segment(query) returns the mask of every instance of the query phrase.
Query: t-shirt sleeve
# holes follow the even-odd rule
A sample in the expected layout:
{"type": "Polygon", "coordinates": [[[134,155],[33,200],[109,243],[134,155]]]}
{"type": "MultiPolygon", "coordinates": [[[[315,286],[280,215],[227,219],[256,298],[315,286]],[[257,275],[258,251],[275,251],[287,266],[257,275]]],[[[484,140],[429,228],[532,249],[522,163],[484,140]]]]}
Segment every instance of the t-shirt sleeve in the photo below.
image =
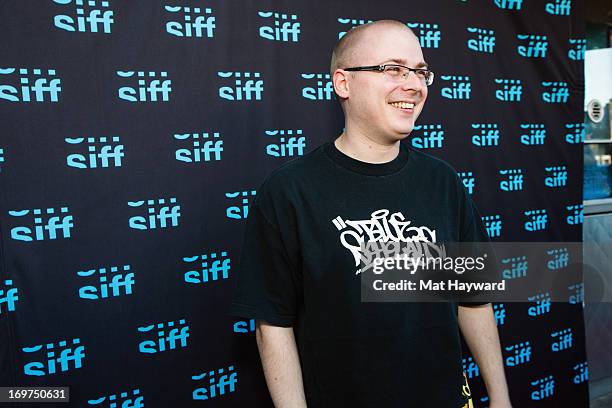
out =
{"type": "Polygon", "coordinates": [[[301,274],[298,268],[298,260],[295,224],[289,220],[284,220],[284,211],[278,211],[268,197],[258,197],[260,193],[249,209],[243,243],[237,280],[237,286],[230,309],[230,315],[246,318],[263,320],[272,325],[286,327],[293,326],[301,301],[301,274]],[[267,217],[263,211],[273,215],[267,217]]]}
{"type": "MultiPolygon", "coordinates": [[[[459,204],[459,216],[460,220],[459,235],[459,241],[463,243],[478,243],[478,251],[482,250],[483,246],[487,246],[487,251],[495,259],[493,251],[490,245],[490,239],[487,233],[479,211],[465,188],[461,179],[457,176],[459,204]]],[[[475,302],[457,302],[462,306],[478,306],[488,304],[492,302],[475,302]]],[[[493,260],[489,265],[495,266],[495,260],[493,260]]]]}

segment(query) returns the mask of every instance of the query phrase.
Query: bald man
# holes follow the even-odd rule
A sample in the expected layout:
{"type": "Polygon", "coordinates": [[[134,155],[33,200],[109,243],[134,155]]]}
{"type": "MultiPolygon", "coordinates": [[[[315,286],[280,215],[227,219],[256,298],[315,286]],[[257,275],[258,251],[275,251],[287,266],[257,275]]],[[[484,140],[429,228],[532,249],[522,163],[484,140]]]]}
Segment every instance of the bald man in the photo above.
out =
{"type": "Polygon", "coordinates": [[[332,54],[331,71],[334,89],[345,116],[345,130],[339,137],[280,167],[264,181],[249,211],[236,293],[231,310],[232,315],[256,319],[256,338],[269,391],[276,407],[414,407],[451,408],[472,407],[469,389],[461,365],[460,328],[483,376],[489,395],[489,408],[510,408],[496,324],[490,304],[459,305],[454,302],[420,303],[361,303],[361,244],[372,240],[408,242],[413,239],[407,231],[416,232],[427,242],[479,242],[488,239],[479,216],[455,171],[447,163],[399,143],[410,134],[426,100],[434,76],[425,61],[417,38],[405,24],[385,19],[351,29],[337,44],[332,54]]]}

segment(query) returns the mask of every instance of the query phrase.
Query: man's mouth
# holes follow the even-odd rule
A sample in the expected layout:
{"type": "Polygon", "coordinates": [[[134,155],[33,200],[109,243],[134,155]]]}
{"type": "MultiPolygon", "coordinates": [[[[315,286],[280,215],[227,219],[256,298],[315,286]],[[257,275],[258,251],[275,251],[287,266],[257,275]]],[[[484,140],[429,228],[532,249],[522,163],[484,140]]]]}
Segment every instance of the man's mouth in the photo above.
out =
{"type": "Polygon", "coordinates": [[[392,103],[388,103],[392,106],[399,109],[414,109],[415,105],[414,103],[408,102],[390,102],[392,103]]]}

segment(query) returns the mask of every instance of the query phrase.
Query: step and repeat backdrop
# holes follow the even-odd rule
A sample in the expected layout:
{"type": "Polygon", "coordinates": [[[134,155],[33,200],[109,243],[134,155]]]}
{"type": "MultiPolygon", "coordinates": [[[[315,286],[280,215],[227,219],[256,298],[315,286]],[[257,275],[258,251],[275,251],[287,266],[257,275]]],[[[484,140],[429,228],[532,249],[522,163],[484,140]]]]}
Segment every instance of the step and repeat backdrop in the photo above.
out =
{"type": "MultiPolygon", "coordinates": [[[[265,176],[277,167],[340,135],[343,117],[333,93],[328,70],[331,51],[336,41],[353,26],[388,17],[404,22],[418,35],[427,62],[437,76],[416,129],[404,142],[450,162],[456,168],[480,210],[492,241],[581,241],[582,226],[583,61],[585,48],[582,1],[563,0],[301,1],[247,1],[5,0],[0,3],[0,115],[2,125],[0,145],[0,385],[70,386],[70,406],[132,407],[271,406],[255,346],[254,323],[226,315],[235,283],[248,208],[265,176]]],[[[494,304],[513,404],[518,407],[588,406],[588,377],[582,316],[582,288],[577,284],[566,303],[552,303],[548,292],[535,292],[523,303],[494,304]]],[[[465,348],[464,365],[477,408],[489,405],[478,367],[465,348]]],[[[521,254],[502,260],[504,278],[515,279],[541,271],[521,254]]],[[[561,249],[547,272],[562,273],[572,262],[561,249]]]]}

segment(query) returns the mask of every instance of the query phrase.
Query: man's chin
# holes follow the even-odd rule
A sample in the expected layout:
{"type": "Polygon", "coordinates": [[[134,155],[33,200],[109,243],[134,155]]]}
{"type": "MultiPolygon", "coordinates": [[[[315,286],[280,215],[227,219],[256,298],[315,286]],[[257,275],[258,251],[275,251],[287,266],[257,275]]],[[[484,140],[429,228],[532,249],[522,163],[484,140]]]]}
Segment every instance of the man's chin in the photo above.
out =
{"type": "Polygon", "coordinates": [[[404,133],[396,133],[394,132],[392,136],[391,134],[391,139],[394,141],[401,141],[405,139],[409,136],[410,132],[404,133]]]}
{"type": "Polygon", "coordinates": [[[404,126],[404,127],[397,129],[395,133],[400,139],[404,139],[410,135],[412,133],[414,126],[409,126],[411,127],[404,126]]]}
{"type": "Polygon", "coordinates": [[[402,123],[398,123],[398,124],[394,129],[395,133],[405,135],[409,135],[413,130],[416,124],[412,121],[405,121],[402,123]]]}

